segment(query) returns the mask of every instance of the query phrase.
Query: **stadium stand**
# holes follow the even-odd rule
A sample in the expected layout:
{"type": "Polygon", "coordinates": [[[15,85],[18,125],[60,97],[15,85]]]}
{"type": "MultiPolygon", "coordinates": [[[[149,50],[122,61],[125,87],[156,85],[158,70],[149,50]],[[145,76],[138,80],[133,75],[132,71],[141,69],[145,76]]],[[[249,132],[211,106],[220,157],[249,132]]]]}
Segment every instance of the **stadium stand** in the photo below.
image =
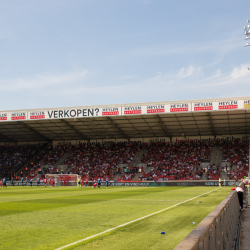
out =
{"type": "Polygon", "coordinates": [[[223,161],[225,164],[223,167],[223,171],[227,172],[228,178],[229,179],[241,179],[245,176],[247,176],[249,169],[248,161],[249,155],[249,144],[247,140],[243,140],[241,141],[237,140],[224,145],[221,149],[223,150],[223,161]]]}
{"type": "Polygon", "coordinates": [[[150,172],[146,172],[142,171],[140,178],[143,180],[159,180],[157,179],[166,180],[195,180],[200,179],[202,174],[202,170],[200,167],[200,162],[208,162],[210,158],[211,150],[211,145],[207,143],[199,144],[200,145],[192,144],[188,144],[185,142],[179,142],[174,144],[166,143],[150,143],[147,154],[144,157],[142,162],[151,168],[150,172]]]}
{"type": "Polygon", "coordinates": [[[188,143],[184,141],[173,143],[158,142],[154,143],[142,143],[141,145],[134,143],[90,144],[71,145],[65,144],[52,147],[47,145],[47,150],[44,150],[44,145],[1,146],[0,171],[1,178],[6,177],[10,179],[12,177],[21,178],[21,176],[26,177],[26,179],[35,178],[37,173],[39,177],[44,178],[45,174],[60,174],[64,170],[55,164],[61,160],[63,166],[67,165],[67,174],[77,174],[94,181],[101,177],[102,180],[108,179],[117,181],[148,180],[156,181],[167,180],[198,180],[202,179],[213,180],[217,180],[223,176],[223,179],[230,179],[234,180],[243,178],[248,173],[248,156],[249,148],[247,139],[242,141],[218,142],[213,143],[206,141],[199,143],[188,143]],[[222,151],[221,162],[216,164],[212,162],[219,158],[213,156],[222,151]]]}
{"type": "Polygon", "coordinates": [[[38,145],[21,145],[17,146],[13,145],[0,146],[0,178],[5,178],[10,179],[15,177],[15,179],[24,174],[21,169],[28,163],[32,163],[33,166],[32,158],[44,147],[44,144],[38,145]]]}
{"type": "Polygon", "coordinates": [[[39,164],[44,165],[49,165],[47,172],[43,167],[43,174],[50,173],[56,173],[56,170],[53,165],[64,155],[67,150],[71,152],[62,164],[68,166],[68,174],[79,174],[84,178],[88,177],[89,179],[96,180],[99,176],[103,179],[109,178],[111,181],[118,172],[119,172],[118,167],[119,164],[125,164],[129,166],[138,150],[138,146],[135,144],[115,143],[110,145],[104,144],[102,145],[98,144],[88,145],[84,144],[71,146],[72,145],[62,145],[54,147],[45,157],[39,164]]]}

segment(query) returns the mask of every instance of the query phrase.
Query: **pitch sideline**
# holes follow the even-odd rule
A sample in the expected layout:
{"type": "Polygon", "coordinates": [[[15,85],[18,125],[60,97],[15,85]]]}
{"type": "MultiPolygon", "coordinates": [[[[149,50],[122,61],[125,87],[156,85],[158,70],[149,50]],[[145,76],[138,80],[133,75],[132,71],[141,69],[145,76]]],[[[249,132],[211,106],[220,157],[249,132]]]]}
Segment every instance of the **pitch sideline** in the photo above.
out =
{"type": "Polygon", "coordinates": [[[125,226],[130,224],[136,222],[154,215],[160,213],[169,209],[177,206],[195,199],[204,195],[208,194],[217,190],[221,189],[222,187],[216,189],[205,193],[189,199],[185,201],[181,202],[171,206],[158,211],[142,217],[131,221],[118,226],[112,228],[104,231],[100,233],[87,237],[83,239],[79,240],[67,245],[61,247],[54,250],[59,250],[64,249],[68,247],[72,246],[85,241],[96,237],[114,230],[125,226]]]}

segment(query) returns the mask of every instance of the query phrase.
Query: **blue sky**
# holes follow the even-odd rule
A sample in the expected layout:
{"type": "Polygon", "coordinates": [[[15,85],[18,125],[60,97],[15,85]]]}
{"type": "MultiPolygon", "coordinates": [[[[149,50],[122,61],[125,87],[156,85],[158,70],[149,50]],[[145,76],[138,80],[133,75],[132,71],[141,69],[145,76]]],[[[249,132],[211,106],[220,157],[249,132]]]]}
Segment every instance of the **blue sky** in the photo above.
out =
{"type": "Polygon", "coordinates": [[[246,43],[243,26],[247,24],[246,20],[250,19],[249,6],[249,1],[215,0],[206,1],[200,0],[178,0],[174,1],[160,0],[47,0],[40,1],[25,0],[0,1],[0,87],[1,95],[0,110],[30,109],[41,108],[97,105],[145,102],[153,102],[228,97],[250,96],[250,73],[247,69],[250,64],[250,47],[243,47],[246,43]]]}

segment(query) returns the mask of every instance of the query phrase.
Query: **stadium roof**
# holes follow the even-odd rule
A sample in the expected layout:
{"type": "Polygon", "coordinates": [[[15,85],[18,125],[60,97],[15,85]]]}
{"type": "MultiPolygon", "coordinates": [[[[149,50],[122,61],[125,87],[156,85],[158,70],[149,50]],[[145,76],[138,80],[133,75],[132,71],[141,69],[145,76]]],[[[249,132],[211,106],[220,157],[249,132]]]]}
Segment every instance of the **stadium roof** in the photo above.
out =
{"type": "Polygon", "coordinates": [[[122,139],[144,138],[204,136],[245,135],[249,134],[250,122],[250,97],[243,97],[239,98],[228,98],[182,101],[114,105],[61,108],[28,110],[0,111],[0,142],[57,141],[72,140],[122,139]]]}

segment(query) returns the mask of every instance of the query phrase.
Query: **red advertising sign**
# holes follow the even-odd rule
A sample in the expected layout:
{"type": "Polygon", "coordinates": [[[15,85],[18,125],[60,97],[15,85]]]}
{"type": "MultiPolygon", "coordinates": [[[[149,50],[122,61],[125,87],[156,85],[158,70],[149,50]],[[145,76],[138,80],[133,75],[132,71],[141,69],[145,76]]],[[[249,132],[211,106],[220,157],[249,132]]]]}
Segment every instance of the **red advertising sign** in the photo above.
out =
{"type": "Polygon", "coordinates": [[[207,110],[213,110],[213,106],[208,106],[206,107],[194,107],[194,111],[198,111],[207,110]]]}
{"type": "Polygon", "coordinates": [[[30,119],[45,119],[45,112],[31,112],[30,115],[30,119]]]}
{"type": "Polygon", "coordinates": [[[103,116],[110,115],[119,115],[119,111],[118,108],[103,108],[102,110],[102,114],[103,116]]]}
{"type": "Polygon", "coordinates": [[[183,112],[188,111],[188,108],[170,108],[170,112],[182,112],[185,111],[183,112]]]}
{"type": "Polygon", "coordinates": [[[103,116],[108,115],[119,115],[119,111],[112,111],[108,112],[102,112],[102,115],[105,115],[103,116]]]}
{"type": "Polygon", "coordinates": [[[11,116],[11,120],[25,120],[26,118],[26,114],[24,113],[12,113],[11,116]]]}
{"type": "Polygon", "coordinates": [[[225,101],[223,102],[219,102],[219,110],[228,109],[237,109],[238,107],[237,101],[225,101]]]}
{"type": "Polygon", "coordinates": [[[124,107],[124,114],[141,114],[141,106],[133,106],[131,107],[124,107]]]}
{"type": "Polygon", "coordinates": [[[209,110],[213,110],[213,106],[212,102],[209,102],[205,103],[194,103],[194,111],[200,111],[209,110]]]}
{"type": "Polygon", "coordinates": [[[124,114],[141,114],[141,110],[131,110],[129,111],[124,111],[124,114]]]}
{"type": "Polygon", "coordinates": [[[188,104],[172,104],[170,107],[170,112],[184,112],[189,111],[188,108],[188,104]]]}
{"type": "Polygon", "coordinates": [[[1,121],[6,120],[7,120],[7,113],[2,113],[4,114],[0,114],[0,119],[1,121]]]}
{"type": "Polygon", "coordinates": [[[147,113],[161,113],[165,112],[165,110],[164,105],[153,105],[151,106],[147,106],[147,113]]]}

